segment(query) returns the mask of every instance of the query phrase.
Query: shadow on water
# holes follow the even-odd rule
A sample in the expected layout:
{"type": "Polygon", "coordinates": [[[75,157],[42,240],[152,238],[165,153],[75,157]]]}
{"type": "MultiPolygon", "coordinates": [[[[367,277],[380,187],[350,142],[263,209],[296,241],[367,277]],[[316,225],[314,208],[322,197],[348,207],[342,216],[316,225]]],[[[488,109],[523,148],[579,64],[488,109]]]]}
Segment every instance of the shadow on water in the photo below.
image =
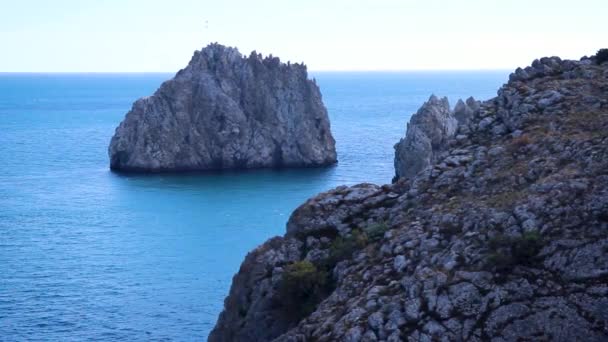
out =
{"type": "Polygon", "coordinates": [[[306,185],[312,189],[331,186],[331,181],[337,170],[337,165],[319,168],[302,168],[268,169],[236,170],[177,172],[171,173],[137,173],[109,171],[113,179],[136,187],[154,189],[182,189],[188,191],[192,190],[219,191],[234,190],[239,189],[254,192],[263,190],[269,187],[275,188],[290,187],[297,185],[306,185]]]}

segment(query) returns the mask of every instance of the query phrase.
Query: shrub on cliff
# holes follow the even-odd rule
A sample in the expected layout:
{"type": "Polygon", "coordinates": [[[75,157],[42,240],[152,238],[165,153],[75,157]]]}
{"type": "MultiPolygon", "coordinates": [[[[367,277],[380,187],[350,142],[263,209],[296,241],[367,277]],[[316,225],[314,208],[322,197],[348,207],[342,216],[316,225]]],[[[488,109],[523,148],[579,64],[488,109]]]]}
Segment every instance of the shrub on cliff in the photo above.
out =
{"type": "Polygon", "coordinates": [[[329,250],[329,257],[322,262],[322,266],[330,271],[339,262],[343,260],[350,259],[355,251],[361,250],[371,243],[377,242],[381,240],[386,232],[389,228],[385,222],[377,222],[363,229],[353,229],[350,235],[343,237],[337,237],[332,243],[329,250]]]}
{"type": "Polygon", "coordinates": [[[280,286],[279,291],[281,302],[287,314],[299,317],[303,317],[313,312],[316,306],[325,296],[328,284],[328,276],[326,272],[317,268],[314,264],[305,260],[292,263],[285,267],[280,286]]]}
{"type": "Polygon", "coordinates": [[[604,62],[608,61],[608,49],[606,48],[598,50],[598,51],[595,57],[596,57],[596,62],[598,65],[603,63],[604,62]]]}
{"type": "Polygon", "coordinates": [[[532,263],[542,247],[543,243],[539,232],[526,232],[520,237],[514,238],[503,235],[499,235],[493,238],[489,242],[489,247],[492,252],[488,257],[486,265],[490,268],[494,268],[498,271],[507,271],[517,265],[524,265],[532,263]]]}
{"type": "Polygon", "coordinates": [[[299,318],[306,316],[313,312],[317,304],[330,293],[334,285],[330,276],[331,272],[338,262],[351,258],[354,252],[365,248],[369,243],[380,241],[389,227],[383,222],[379,222],[362,229],[354,229],[347,237],[338,237],[334,239],[329,249],[328,257],[314,264],[307,260],[295,262],[285,267],[279,290],[281,304],[285,309],[286,314],[299,318]]]}
{"type": "Polygon", "coordinates": [[[337,237],[332,243],[330,247],[328,264],[328,268],[331,269],[340,261],[350,258],[354,252],[363,248],[368,244],[369,240],[367,234],[358,229],[354,229],[348,237],[337,237]]]}
{"type": "Polygon", "coordinates": [[[381,240],[384,236],[386,232],[389,228],[385,222],[379,222],[368,226],[365,230],[365,232],[371,242],[376,242],[381,240]]]}

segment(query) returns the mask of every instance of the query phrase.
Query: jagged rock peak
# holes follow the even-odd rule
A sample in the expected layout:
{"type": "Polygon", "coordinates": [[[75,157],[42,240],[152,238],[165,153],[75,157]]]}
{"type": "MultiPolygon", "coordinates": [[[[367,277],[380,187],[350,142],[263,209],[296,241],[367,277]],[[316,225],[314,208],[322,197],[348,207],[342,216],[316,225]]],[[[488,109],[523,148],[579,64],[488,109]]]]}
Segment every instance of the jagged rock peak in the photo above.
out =
{"type": "Polygon", "coordinates": [[[480,102],[475,100],[473,97],[468,97],[466,102],[461,99],[458,100],[454,108],[454,115],[459,125],[464,125],[468,123],[468,121],[480,107],[480,102]]]}
{"type": "Polygon", "coordinates": [[[179,71],[173,79],[163,83],[153,96],[137,100],[117,129],[108,149],[111,168],[115,170],[153,172],[274,167],[309,167],[330,165],[337,161],[334,140],[331,133],[329,119],[318,87],[315,82],[308,79],[306,66],[302,64],[281,63],[278,57],[264,57],[254,51],[246,58],[237,49],[214,43],[195,53],[187,67],[179,71]]]}
{"type": "Polygon", "coordinates": [[[450,110],[450,106],[447,97],[439,98],[433,94],[411,118],[407,125],[406,136],[395,145],[395,179],[404,177],[409,178],[426,169],[434,162],[438,154],[446,148],[449,139],[454,136],[459,125],[465,125],[479,107],[479,103],[471,97],[465,101],[459,100],[456,105],[454,111],[450,110]]]}

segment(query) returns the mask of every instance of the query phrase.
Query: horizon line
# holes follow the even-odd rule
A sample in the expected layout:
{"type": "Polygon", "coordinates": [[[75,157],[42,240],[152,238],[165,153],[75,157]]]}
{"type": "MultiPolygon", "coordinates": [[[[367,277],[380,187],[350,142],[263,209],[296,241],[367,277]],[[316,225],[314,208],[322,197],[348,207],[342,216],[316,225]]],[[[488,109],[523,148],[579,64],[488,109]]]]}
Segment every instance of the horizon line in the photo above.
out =
{"type": "MultiPolygon", "coordinates": [[[[309,69],[308,73],[358,73],[356,72],[365,73],[385,73],[389,72],[393,73],[406,72],[480,72],[503,71],[508,71],[512,72],[515,69],[501,68],[481,68],[479,69],[351,69],[338,70],[326,69],[309,69]]],[[[176,74],[179,70],[177,71],[0,71],[0,74],[176,74]]]]}

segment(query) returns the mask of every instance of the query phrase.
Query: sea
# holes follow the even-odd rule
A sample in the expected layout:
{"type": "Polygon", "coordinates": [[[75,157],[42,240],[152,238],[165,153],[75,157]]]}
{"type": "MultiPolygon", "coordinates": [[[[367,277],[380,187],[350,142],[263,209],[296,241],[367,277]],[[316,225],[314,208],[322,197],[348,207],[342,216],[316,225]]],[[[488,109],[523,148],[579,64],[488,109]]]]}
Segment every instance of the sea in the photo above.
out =
{"type": "Polygon", "coordinates": [[[436,71],[432,72],[311,72],[322,92],[337,145],[339,164],[328,168],[140,175],[112,173],[109,169],[107,147],[115,129],[136,99],[152,94],[162,82],[174,76],[167,73],[137,74],[68,73],[64,74],[0,73],[0,341],[201,341],[206,339],[221,311],[233,277],[246,253],[271,237],[283,234],[290,213],[308,198],[337,186],[368,182],[380,184],[390,183],[393,176],[394,145],[404,135],[409,118],[431,94],[448,97],[452,105],[460,98],[490,99],[507,79],[508,71],[436,71]]]}

